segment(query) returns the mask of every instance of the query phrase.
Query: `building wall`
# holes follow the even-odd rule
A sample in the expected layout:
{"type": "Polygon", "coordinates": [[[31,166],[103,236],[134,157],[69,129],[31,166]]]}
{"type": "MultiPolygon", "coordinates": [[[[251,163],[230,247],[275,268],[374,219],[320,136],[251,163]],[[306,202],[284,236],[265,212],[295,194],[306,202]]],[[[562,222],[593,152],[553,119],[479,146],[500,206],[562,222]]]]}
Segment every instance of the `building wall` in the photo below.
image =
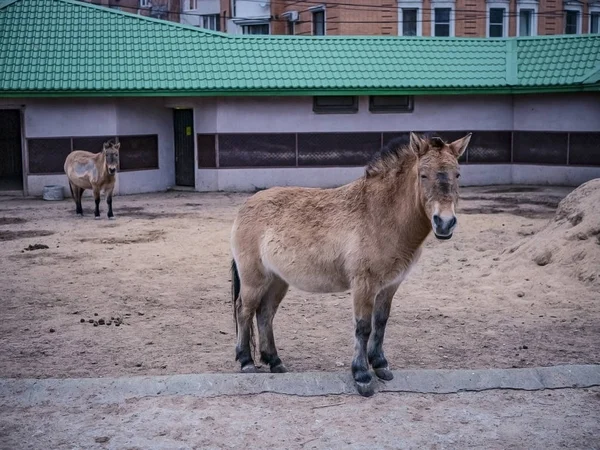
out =
{"type": "Polygon", "coordinates": [[[371,152],[394,136],[407,136],[408,131],[434,132],[448,140],[455,139],[469,132],[474,132],[474,144],[463,162],[463,185],[522,183],[576,185],[600,175],[600,95],[596,93],[580,94],[493,96],[419,96],[414,99],[414,111],[410,113],[371,114],[367,97],[359,98],[359,111],[354,114],[317,114],[312,111],[312,98],[224,98],[200,101],[195,105],[197,133],[214,136],[216,150],[214,167],[197,167],[196,188],[201,191],[220,190],[251,190],[279,185],[300,185],[314,187],[338,186],[362,174],[362,165],[356,164],[345,167],[344,155],[363,151],[371,152]],[[326,167],[310,167],[299,163],[303,149],[301,141],[314,140],[326,167]],[[257,167],[245,166],[243,160],[252,162],[253,158],[263,158],[267,151],[296,152],[296,163],[287,159],[263,160],[257,167]],[[235,158],[239,163],[231,163],[231,155],[237,152],[245,153],[246,157],[235,158]],[[369,150],[357,149],[354,141],[364,141],[369,150]],[[501,158],[498,163],[485,163],[491,158],[501,158]],[[223,165],[226,151],[230,159],[223,165]],[[494,148],[496,141],[500,147],[494,148]]]}
{"type": "MultiPolygon", "coordinates": [[[[123,171],[118,174],[115,192],[123,194],[164,190],[174,184],[174,163],[172,111],[164,105],[164,100],[159,99],[28,99],[26,100],[0,100],[0,108],[18,105],[23,111],[24,156],[25,166],[29,168],[29,142],[33,139],[51,140],[57,138],[98,138],[97,146],[101,145],[102,138],[119,136],[124,137],[143,135],[158,135],[158,169],[154,169],[123,171]]],[[[25,175],[25,189],[29,195],[40,195],[44,186],[51,184],[64,185],[65,195],[69,195],[67,178],[62,172],[62,162],[56,166],[61,168],[51,173],[33,174],[28,170],[25,175]]],[[[92,148],[74,148],[91,151],[99,151],[98,147],[92,148]]]]}

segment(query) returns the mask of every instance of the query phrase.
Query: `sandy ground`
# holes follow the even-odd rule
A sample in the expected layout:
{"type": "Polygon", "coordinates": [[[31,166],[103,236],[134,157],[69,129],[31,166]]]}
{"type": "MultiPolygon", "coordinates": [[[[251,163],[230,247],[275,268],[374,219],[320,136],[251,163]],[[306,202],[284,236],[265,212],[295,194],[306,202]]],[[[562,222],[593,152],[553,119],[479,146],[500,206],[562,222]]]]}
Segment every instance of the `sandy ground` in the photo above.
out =
{"type": "MultiPolygon", "coordinates": [[[[107,221],[104,208],[102,221],[93,220],[92,199],[84,201],[85,218],[76,217],[73,201],[50,202],[34,199],[0,197],[0,340],[0,377],[84,377],[236,371],[229,277],[229,233],[234,214],[247,195],[169,192],[160,194],[115,197],[116,221],[107,221]],[[112,320],[110,325],[93,326],[88,320],[112,320]],[[39,243],[49,248],[24,250],[39,243]]],[[[570,190],[556,188],[463,188],[459,216],[459,228],[452,240],[441,242],[429,237],[419,264],[397,292],[384,346],[392,368],[502,368],[600,362],[600,293],[595,286],[572,277],[555,264],[540,266],[530,260],[513,260],[505,250],[520,240],[532,237],[551,219],[557,204],[570,190]]],[[[349,295],[314,295],[291,290],[275,318],[275,334],[281,358],[291,371],[348,370],[353,351],[352,307],[349,295]]]]}
{"type": "Polygon", "coordinates": [[[561,448],[595,450],[600,448],[600,390],[590,389],[527,392],[509,391],[494,391],[482,393],[462,393],[447,395],[383,394],[367,399],[356,396],[336,396],[309,398],[269,394],[238,397],[198,398],[183,396],[152,398],[134,398],[121,403],[97,404],[82,402],[59,407],[52,403],[43,406],[0,409],[0,449],[71,449],[75,448],[128,450],[157,449],[163,450],[240,448],[315,449],[337,448],[352,449],[428,449],[545,450],[561,448]]]}

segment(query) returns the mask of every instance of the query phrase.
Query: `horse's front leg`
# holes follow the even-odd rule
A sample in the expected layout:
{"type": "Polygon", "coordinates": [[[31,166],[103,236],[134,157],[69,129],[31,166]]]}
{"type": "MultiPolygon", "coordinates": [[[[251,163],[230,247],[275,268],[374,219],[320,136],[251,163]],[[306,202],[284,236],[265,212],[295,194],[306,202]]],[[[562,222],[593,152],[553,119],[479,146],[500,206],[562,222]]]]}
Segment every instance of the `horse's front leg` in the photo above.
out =
{"type": "Polygon", "coordinates": [[[372,377],[369,371],[369,366],[367,354],[367,346],[372,327],[372,314],[375,297],[375,293],[368,287],[368,282],[353,283],[352,294],[353,298],[355,329],[355,349],[354,358],[352,364],[352,373],[359,393],[364,396],[371,396],[374,392],[374,387],[372,381],[372,377]]]}
{"type": "Polygon", "coordinates": [[[109,219],[114,219],[114,216],[112,206],[112,198],[114,187],[114,185],[107,190],[106,195],[107,196],[106,200],[108,207],[108,213],[107,215],[109,219]]]}
{"type": "Polygon", "coordinates": [[[383,348],[383,343],[385,330],[390,313],[393,296],[397,290],[399,285],[395,284],[379,292],[376,298],[372,322],[373,331],[368,344],[368,356],[369,362],[378,378],[385,380],[389,380],[393,379],[393,375],[388,366],[388,362],[384,355],[383,348]]]}
{"type": "Polygon", "coordinates": [[[94,187],[93,188],[93,194],[95,202],[95,210],[94,215],[95,213],[95,219],[99,219],[100,217],[100,212],[99,208],[100,200],[100,188],[94,187]]]}

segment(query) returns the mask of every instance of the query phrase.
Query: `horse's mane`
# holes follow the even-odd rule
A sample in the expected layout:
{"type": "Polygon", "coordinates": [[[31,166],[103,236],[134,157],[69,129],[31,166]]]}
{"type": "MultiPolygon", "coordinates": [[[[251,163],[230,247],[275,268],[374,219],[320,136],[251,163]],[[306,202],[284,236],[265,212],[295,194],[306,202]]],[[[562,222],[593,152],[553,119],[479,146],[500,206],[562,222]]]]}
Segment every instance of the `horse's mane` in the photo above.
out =
{"type": "Polygon", "coordinates": [[[410,166],[415,163],[422,154],[430,148],[435,149],[442,149],[446,144],[444,140],[439,137],[424,137],[427,143],[426,148],[415,148],[407,141],[405,137],[399,137],[391,140],[368,162],[366,169],[366,176],[367,178],[387,173],[393,170],[403,172],[410,166]]]}

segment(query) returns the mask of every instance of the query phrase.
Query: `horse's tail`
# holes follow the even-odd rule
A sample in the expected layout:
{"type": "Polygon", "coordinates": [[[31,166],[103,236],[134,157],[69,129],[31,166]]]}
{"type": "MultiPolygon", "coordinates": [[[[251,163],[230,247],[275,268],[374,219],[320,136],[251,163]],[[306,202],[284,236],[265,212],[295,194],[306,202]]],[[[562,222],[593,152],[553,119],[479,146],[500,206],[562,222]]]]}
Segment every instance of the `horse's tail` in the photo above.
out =
{"type": "MultiPolygon", "coordinates": [[[[235,321],[236,339],[238,334],[238,322],[237,318],[242,305],[241,302],[242,300],[240,295],[241,287],[241,282],[237,268],[235,260],[232,260],[231,269],[232,297],[233,313],[234,323],[235,321]]],[[[250,342],[252,349],[252,353],[255,353],[254,325],[252,320],[252,322],[250,325],[250,342]]]]}

